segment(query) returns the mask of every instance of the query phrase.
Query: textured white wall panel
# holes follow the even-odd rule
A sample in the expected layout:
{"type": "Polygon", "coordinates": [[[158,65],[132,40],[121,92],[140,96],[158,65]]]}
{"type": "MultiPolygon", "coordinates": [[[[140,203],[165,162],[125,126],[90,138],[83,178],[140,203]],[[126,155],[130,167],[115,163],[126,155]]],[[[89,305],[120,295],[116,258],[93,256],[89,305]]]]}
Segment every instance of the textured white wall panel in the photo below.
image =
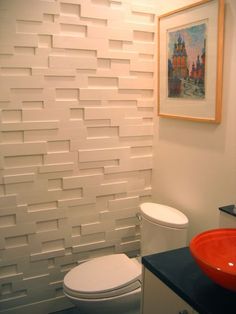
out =
{"type": "Polygon", "coordinates": [[[155,7],[150,0],[144,5],[138,5],[132,0],[12,0],[0,2],[0,123],[0,313],[16,314],[31,313],[45,314],[72,306],[64,296],[62,288],[63,277],[71,268],[88,259],[106,254],[125,252],[132,257],[139,253],[140,237],[139,222],[136,216],[139,204],[151,198],[152,141],[153,127],[155,52],[155,7]]]}

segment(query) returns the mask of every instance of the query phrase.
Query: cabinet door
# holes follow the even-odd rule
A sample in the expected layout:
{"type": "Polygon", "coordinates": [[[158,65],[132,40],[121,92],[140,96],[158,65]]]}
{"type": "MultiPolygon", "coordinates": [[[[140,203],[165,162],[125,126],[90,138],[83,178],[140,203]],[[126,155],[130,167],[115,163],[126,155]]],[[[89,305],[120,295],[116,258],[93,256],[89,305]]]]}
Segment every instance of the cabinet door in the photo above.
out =
{"type": "Polygon", "coordinates": [[[190,306],[175,293],[160,280],[150,272],[150,271],[143,267],[143,281],[142,304],[142,314],[198,314],[190,306]]]}

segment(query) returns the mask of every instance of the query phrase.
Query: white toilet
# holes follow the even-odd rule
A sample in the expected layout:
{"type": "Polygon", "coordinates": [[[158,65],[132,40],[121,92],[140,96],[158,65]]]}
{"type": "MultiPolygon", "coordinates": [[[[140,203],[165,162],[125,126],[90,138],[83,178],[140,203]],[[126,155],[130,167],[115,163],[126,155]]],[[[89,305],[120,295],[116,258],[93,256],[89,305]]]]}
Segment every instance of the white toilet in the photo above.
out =
{"type": "MultiPolygon", "coordinates": [[[[64,278],[64,293],[78,308],[80,314],[140,314],[141,288],[141,263],[135,258],[130,258],[122,253],[120,254],[114,254],[96,258],[83,263],[69,271],[64,278]]],[[[186,246],[188,219],[186,216],[175,208],[153,203],[144,203],[140,205],[140,213],[139,213],[141,232],[141,254],[142,256],[186,246]]]]}

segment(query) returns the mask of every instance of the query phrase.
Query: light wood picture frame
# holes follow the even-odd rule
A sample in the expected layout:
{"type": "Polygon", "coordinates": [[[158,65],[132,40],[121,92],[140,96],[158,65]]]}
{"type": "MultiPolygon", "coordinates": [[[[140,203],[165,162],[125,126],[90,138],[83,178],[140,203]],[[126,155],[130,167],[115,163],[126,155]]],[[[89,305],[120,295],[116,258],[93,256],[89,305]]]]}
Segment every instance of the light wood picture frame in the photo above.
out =
{"type": "Polygon", "coordinates": [[[158,17],[158,115],[161,117],[181,119],[204,122],[220,123],[221,119],[222,97],[223,48],[224,16],[224,0],[203,0],[162,15],[158,17]]]}

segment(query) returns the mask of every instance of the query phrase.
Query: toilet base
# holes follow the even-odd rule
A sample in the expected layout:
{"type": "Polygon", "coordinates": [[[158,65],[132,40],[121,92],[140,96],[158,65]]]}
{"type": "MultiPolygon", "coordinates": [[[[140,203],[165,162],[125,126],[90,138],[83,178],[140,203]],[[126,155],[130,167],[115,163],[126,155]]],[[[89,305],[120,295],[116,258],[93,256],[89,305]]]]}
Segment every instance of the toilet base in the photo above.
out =
{"type": "Polygon", "coordinates": [[[95,314],[93,313],[100,314],[140,314],[141,292],[141,288],[139,288],[127,294],[110,298],[98,299],[82,299],[76,298],[65,293],[65,294],[78,309],[80,314],[95,314]]]}

